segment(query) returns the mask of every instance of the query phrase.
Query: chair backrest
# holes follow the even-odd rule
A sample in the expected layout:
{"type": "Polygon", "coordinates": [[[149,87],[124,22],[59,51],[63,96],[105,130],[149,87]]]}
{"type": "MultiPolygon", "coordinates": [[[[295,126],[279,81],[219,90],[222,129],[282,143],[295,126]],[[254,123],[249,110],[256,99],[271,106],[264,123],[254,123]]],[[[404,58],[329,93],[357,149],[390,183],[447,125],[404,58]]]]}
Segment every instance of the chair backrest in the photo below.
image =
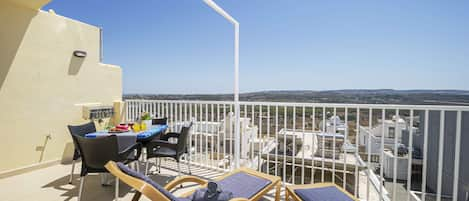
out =
{"type": "Polygon", "coordinates": [[[119,158],[118,151],[118,147],[117,136],[113,135],[104,137],[92,138],[87,138],[77,135],[72,135],[73,138],[81,154],[82,160],[82,167],[81,176],[85,176],[87,173],[100,172],[106,172],[104,165],[110,160],[117,161],[119,158]]]}
{"type": "Polygon", "coordinates": [[[167,125],[167,122],[168,118],[164,117],[166,118],[160,118],[152,119],[152,125],[167,125]]]}
{"type": "Polygon", "coordinates": [[[183,126],[179,135],[177,145],[177,152],[180,153],[184,153],[182,152],[186,151],[187,145],[187,140],[190,134],[190,130],[192,126],[192,122],[187,126],[183,126]]]}
{"type": "Polygon", "coordinates": [[[122,170],[114,161],[109,161],[104,167],[112,174],[128,185],[147,197],[154,201],[169,201],[174,200],[175,197],[171,195],[170,197],[164,194],[170,193],[165,189],[151,181],[152,180],[147,177],[136,172],[132,176],[122,170]],[[157,189],[162,188],[163,192],[157,189]]]}
{"type": "Polygon", "coordinates": [[[96,132],[96,128],[94,122],[91,121],[91,122],[85,124],[79,125],[68,125],[68,128],[69,130],[72,135],[76,135],[84,137],[86,134],[96,132]]]}
{"type": "MultiPolygon", "coordinates": [[[[83,137],[87,134],[90,133],[96,132],[96,128],[94,123],[93,121],[89,121],[91,122],[85,124],[79,125],[69,125],[67,126],[71,135],[77,135],[83,137]]],[[[80,156],[79,150],[78,150],[76,142],[73,140],[75,148],[73,158],[73,160],[77,160],[80,156]]]]}

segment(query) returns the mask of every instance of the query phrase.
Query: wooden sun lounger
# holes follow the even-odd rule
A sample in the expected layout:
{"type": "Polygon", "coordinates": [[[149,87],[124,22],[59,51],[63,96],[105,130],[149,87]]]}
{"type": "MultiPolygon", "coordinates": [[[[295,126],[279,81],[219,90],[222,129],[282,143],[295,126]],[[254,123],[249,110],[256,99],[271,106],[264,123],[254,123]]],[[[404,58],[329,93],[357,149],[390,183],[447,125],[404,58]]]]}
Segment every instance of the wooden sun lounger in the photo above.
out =
{"type": "MultiPolygon", "coordinates": [[[[135,195],[131,201],[138,201],[142,194],[154,201],[170,201],[170,199],[164,194],[149,183],[141,179],[139,179],[122,172],[115,162],[111,161],[105,165],[109,172],[128,185],[133,188],[137,190],[135,195]]],[[[243,173],[270,181],[271,182],[260,191],[253,196],[248,199],[244,198],[234,198],[229,201],[256,201],[260,199],[265,195],[271,190],[275,188],[276,191],[275,200],[279,201],[280,199],[281,178],[276,176],[269,175],[246,168],[240,168],[235,170],[221,176],[215,179],[215,181],[220,181],[228,177],[237,173],[243,173]]],[[[202,179],[194,176],[182,176],[176,178],[165,186],[163,187],[168,191],[172,190],[175,187],[187,182],[198,183],[201,187],[206,187],[208,181],[202,179]]],[[[191,195],[194,191],[188,192],[178,197],[186,197],[191,195]]]]}
{"type": "Polygon", "coordinates": [[[292,198],[295,201],[305,201],[295,193],[295,190],[302,189],[312,189],[326,187],[335,187],[339,190],[344,194],[346,195],[351,199],[355,201],[359,201],[359,199],[355,197],[351,194],[342,188],[332,183],[318,183],[314,184],[296,185],[294,185],[286,186],[285,193],[285,201],[289,201],[290,199],[288,198],[292,198]]]}

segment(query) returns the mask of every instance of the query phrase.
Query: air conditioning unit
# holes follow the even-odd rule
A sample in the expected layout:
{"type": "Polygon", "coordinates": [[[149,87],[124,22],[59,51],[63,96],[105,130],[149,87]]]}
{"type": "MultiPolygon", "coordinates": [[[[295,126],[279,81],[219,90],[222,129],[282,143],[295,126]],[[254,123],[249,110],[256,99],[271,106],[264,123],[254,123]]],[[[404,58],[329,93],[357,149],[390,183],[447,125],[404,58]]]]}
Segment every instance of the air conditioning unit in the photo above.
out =
{"type": "Polygon", "coordinates": [[[113,106],[83,106],[83,118],[87,120],[89,119],[90,120],[98,119],[111,118],[114,114],[114,110],[113,106]]]}

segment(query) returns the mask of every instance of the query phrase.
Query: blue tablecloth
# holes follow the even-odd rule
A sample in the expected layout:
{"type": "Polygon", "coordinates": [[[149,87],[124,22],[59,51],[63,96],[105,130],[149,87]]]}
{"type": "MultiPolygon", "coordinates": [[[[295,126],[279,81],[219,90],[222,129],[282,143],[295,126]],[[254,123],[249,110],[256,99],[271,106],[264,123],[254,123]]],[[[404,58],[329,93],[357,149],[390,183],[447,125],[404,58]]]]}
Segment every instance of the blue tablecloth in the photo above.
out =
{"type": "Polygon", "coordinates": [[[85,135],[86,138],[94,138],[102,136],[107,136],[115,134],[117,136],[136,136],[137,139],[143,139],[156,135],[158,135],[164,132],[168,127],[167,125],[155,125],[150,128],[150,129],[136,133],[132,131],[121,133],[114,133],[102,132],[98,132],[90,133],[85,135]]]}

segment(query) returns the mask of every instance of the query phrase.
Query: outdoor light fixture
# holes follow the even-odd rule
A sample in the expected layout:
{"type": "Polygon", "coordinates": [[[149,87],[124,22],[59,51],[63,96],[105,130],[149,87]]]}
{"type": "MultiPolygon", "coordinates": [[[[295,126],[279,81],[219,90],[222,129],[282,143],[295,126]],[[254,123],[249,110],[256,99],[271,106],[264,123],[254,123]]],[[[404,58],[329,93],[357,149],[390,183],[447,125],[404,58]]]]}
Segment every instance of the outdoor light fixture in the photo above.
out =
{"type": "Polygon", "coordinates": [[[235,141],[238,143],[235,143],[235,165],[238,169],[240,162],[240,135],[239,131],[240,119],[239,93],[239,23],[231,16],[214,2],[211,0],[204,0],[204,2],[227,20],[234,25],[234,82],[234,102],[235,108],[234,106],[235,112],[235,141]]]}
{"type": "Polygon", "coordinates": [[[79,50],[75,50],[73,53],[73,55],[77,57],[82,58],[86,57],[87,53],[87,52],[79,50]]]}

